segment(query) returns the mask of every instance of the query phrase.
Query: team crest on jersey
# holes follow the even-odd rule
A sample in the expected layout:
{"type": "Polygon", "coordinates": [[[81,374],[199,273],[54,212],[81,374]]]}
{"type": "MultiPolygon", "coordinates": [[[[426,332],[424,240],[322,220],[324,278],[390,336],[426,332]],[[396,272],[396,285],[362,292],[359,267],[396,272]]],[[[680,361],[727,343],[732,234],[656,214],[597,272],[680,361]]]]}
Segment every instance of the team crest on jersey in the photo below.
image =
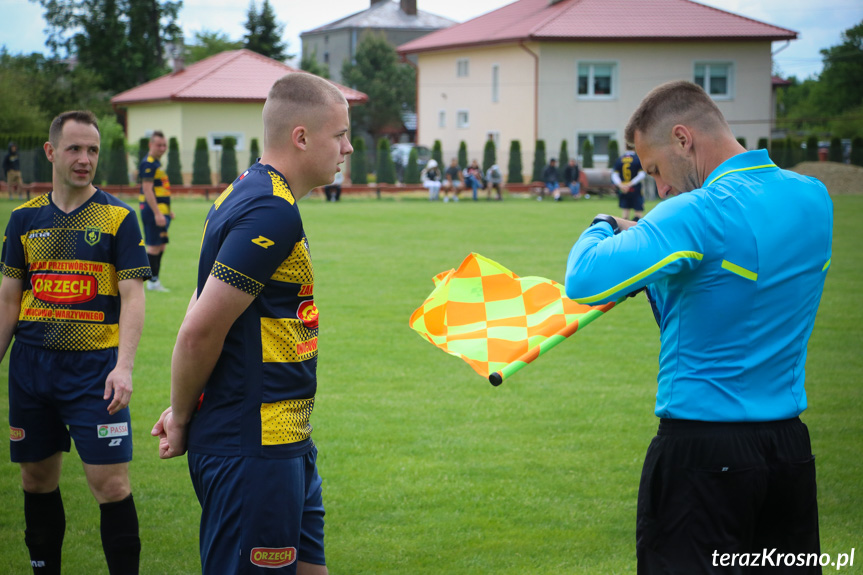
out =
{"type": "Polygon", "coordinates": [[[297,313],[298,318],[303,322],[304,326],[310,329],[318,328],[318,319],[319,315],[318,310],[315,305],[314,300],[305,300],[299,305],[297,313]]]}
{"type": "Polygon", "coordinates": [[[99,438],[108,438],[125,436],[129,436],[129,427],[127,422],[118,422],[120,423],[108,424],[101,424],[97,425],[97,434],[99,438]]]}
{"type": "Polygon", "coordinates": [[[268,568],[276,568],[290,565],[296,561],[297,555],[296,548],[292,547],[280,548],[274,548],[256,547],[251,550],[250,557],[251,563],[258,566],[268,568]]]}
{"type": "Polygon", "coordinates": [[[95,246],[99,241],[101,237],[102,230],[98,227],[87,227],[85,230],[85,240],[87,244],[91,246],[95,246]]]}
{"type": "Polygon", "coordinates": [[[26,434],[24,429],[10,426],[10,440],[14,442],[23,440],[26,434]]]}

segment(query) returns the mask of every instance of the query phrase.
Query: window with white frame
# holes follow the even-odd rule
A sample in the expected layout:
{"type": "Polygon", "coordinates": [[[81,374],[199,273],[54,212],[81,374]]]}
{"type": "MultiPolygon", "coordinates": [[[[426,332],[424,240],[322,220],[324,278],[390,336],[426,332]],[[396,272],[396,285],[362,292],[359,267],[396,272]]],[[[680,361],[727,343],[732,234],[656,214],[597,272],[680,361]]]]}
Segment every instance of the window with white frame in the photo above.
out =
{"type": "Polygon", "coordinates": [[[590,141],[593,147],[593,155],[595,159],[598,157],[607,159],[608,155],[609,143],[614,137],[614,132],[595,132],[591,133],[579,133],[577,137],[577,155],[580,156],[582,155],[583,146],[585,141],[590,141]]]}
{"type": "Polygon", "coordinates": [[[578,62],[578,80],[577,93],[580,98],[612,99],[616,94],[616,80],[617,64],[613,62],[578,62]]]}
{"type": "Polygon", "coordinates": [[[694,69],[694,82],[703,88],[711,97],[719,99],[732,97],[733,79],[733,67],[731,63],[727,62],[696,62],[694,69]]]}
{"type": "Polygon", "coordinates": [[[457,59],[457,77],[468,77],[469,73],[469,59],[465,58],[457,59]]]}
{"type": "Polygon", "coordinates": [[[439,110],[438,117],[438,124],[439,128],[445,128],[446,126],[446,114],[445,110],[439,110]]]}
{"type": "Polygon", "coordinates": [[[245,150],[244,142],[245,134],[238,132],[210,132],[208,135],[208,145],[211,150],[222,150],[222,143],[225,137],[232,137],[236,140],[235,150],[245,150]]]}
{"type": "Polygon", "coordinates": [[[469,110],[458,110],[456,120],[456,128],[469,128],[469,110]]]}
{"type": "Polygon", "coordinates": [[[491,70],[491,101],[495,103],[499,102],[499,90],[499,76],[500,66],[497,64],[493,64],[491,70]]]}

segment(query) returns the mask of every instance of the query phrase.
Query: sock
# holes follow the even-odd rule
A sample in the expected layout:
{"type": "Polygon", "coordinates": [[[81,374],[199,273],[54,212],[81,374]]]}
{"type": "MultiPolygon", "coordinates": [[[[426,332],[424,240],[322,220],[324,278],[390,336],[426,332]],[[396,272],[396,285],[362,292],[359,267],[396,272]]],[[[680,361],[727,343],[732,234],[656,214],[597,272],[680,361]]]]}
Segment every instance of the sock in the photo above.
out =
{"type": "Polygon", "coordinates": [[[148,254],[149,263],[151,268],[152,274],[151,281],[156,281],[159,275],[162,253],[156,254],[148,254]]]}
{"type": "Polygon", "coordinates": [[[141,547],[138,518],[132,494],[120,501],[100,504],[101,518],[101,535],[103,547],[110,575],[137,575],[139,571],[139,560],[141,547]]]}
{"type": "Polygon", "coordinates": [[[65,530],[65,513],[59,488],[52,492],[44,494],[37,494],[24,491],[25,531],[25,542],[29,550],[31,563],[35,575],[59,575],[61,571],[61,553],[65,530]]]}

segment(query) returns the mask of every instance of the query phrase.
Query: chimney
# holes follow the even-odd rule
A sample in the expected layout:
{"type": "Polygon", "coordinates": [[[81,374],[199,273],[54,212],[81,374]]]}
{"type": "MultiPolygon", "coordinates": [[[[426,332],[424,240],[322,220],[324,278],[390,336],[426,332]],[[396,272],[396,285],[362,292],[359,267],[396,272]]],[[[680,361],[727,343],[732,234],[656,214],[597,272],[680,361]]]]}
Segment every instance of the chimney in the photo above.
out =
{"type": "Polygon", "coordinates": [[[417,4],[416,0],[400,0],[400,7],[402,11],[406,14],[410,16],[417,16],[417,4]]]}

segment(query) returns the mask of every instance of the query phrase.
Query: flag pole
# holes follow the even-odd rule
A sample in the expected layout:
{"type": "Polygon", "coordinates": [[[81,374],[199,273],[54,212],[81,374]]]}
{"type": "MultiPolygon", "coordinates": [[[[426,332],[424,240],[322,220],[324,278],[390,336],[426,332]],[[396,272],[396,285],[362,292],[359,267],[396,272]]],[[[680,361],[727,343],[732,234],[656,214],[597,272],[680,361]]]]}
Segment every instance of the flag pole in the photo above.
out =
{"type": "Polygon", "coordinates": [[[541,343],[536,347],[526,352],[522,356],[495,372],[489,374],[488,379],[493,386],[499,386],[504,381],[575,333],[580,329],[585,327],[593,321],[623,301],[625,297],[601,309],[593,309],[585,313],[577,320],[566,326],[561,330],[541,343]]]}

